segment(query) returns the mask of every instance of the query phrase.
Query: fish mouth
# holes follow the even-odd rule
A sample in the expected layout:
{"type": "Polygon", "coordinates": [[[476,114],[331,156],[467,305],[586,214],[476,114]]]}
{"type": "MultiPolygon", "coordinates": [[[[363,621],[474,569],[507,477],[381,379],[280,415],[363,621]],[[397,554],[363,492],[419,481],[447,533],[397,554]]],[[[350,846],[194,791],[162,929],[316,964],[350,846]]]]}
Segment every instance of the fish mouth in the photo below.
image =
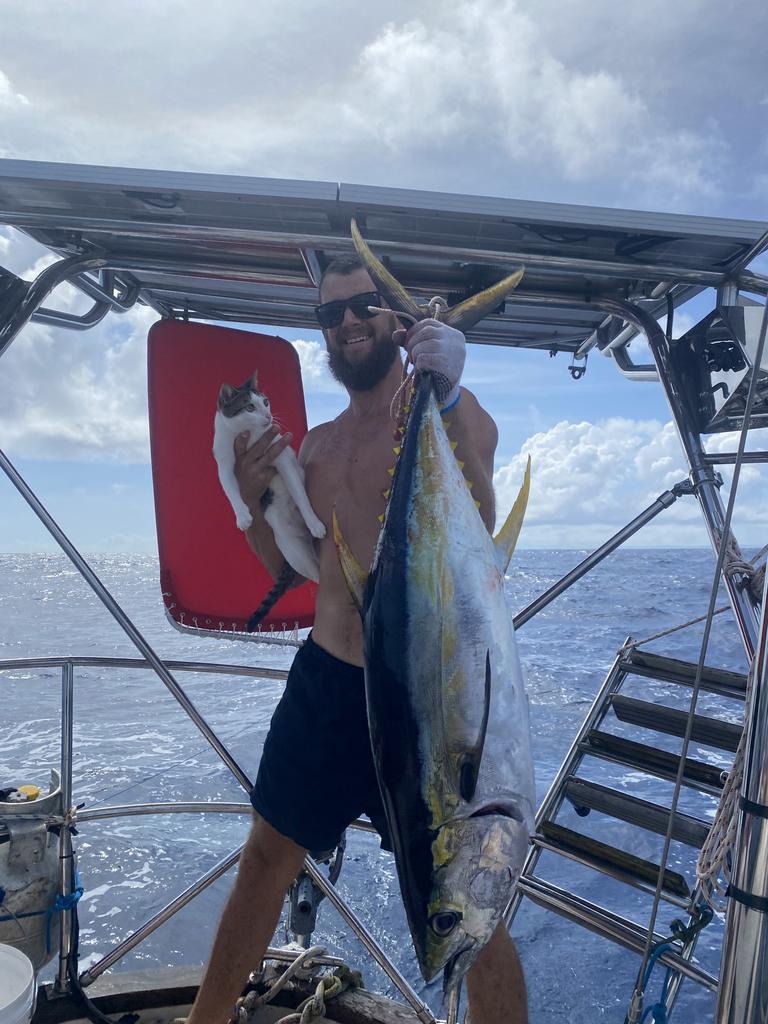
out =
{"type": "Polygon", "coordinates": [[[485,805],[472,812],[469,816],[469,819],[493,816],[505,818],[516,821],[523,824],[526,820],[517,804],[511,801],[496,801],[485,805]]]}
{"type": "Polygon", "coordinates": [[[475,942],[470,942],[460,948],[446,963],[443,972],[443,994],[446,999],[457,986],[465,975],[468,968],[474,960],[474,952],[475,942]]]}

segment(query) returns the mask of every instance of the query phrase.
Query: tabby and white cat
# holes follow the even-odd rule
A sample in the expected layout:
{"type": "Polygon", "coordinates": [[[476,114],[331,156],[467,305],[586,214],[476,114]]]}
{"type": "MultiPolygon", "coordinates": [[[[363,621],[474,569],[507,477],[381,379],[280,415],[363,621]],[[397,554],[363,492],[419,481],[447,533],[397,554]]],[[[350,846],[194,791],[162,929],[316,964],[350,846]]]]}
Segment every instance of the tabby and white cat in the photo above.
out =
{"type": "MultiPolygon", "coordinates": [[[[325,537],[326,528],[313,511],[304,486],[304,472],[290,445],[278,454],[273,464],[277,471],[262,499],[265,519],[273,531],[277,546],[287,561],[287,571],[281,573],[276,585],[251,619],[249,625],[266,614],[265,603],[272,597],[269,608],[289,586],[297,574],[317,582],[319,577],[319,561],[313,539],[325,537]],[[279,593],[273,597],[274,591],[279,587],[279,593]]],[[[273,421],[268,398],[257,389],[257,376],[255,372],[252,377],[239,387],[225,383],[221,385],[214,422],[213,453],[217,463],[220,483],[235,513],[237,526],[246,531],[252,523],[252,515],[242,498],[234,471],[235,461],[234,443],[237,436],[247,431],[249,448],[269,429],[273,421]]]]}

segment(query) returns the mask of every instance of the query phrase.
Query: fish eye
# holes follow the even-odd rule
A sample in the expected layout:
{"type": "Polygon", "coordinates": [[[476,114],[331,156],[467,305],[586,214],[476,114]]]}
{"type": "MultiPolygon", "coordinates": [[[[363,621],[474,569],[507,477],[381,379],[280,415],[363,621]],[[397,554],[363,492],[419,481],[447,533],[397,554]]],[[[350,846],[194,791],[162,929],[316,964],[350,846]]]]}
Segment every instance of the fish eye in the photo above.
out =
{"type": "Polygon", "coordinates": [[[441,938],[448,937],[455,929],[463,918],[460,912],[443,910],[436,913],[430,918],[429,922],[430,926],[436,935],[441,938]]]}

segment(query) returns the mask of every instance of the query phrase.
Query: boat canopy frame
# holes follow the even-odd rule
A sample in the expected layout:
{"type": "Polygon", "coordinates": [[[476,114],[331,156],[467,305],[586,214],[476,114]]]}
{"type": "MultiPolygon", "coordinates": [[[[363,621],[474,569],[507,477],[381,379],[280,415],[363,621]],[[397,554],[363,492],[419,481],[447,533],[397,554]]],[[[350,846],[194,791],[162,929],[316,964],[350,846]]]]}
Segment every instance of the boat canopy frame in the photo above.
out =
{"type": "MultiPolygon", "coordinates": [[[[664,389],[689,468],[689,478],[665,494],[518,617],[524,622],[683,493],[696,495],[714,549],[724,566],[723,579],[748,661],[758,652],[765,685],[766,611],[724,514],[716,463],[743,460],[730,453],[707,456],[701,434],[706,429],[732,429],[741,407],[718,407],[709,425],[697,411],[691,377],[706,388],[714,380],[699,366],[713,356],[708,341],[735,345],[745,367],[739,385],[760,378],[755,426],[768,409],[768,367],[759,363],[751,368],[745,336],[705,335],[701,344],[676,346],[657,320],[707,288],[716,288],[717,330],[730,328],[736,312],[768,296],[768,277],[748,271],[749,263],[768,246],[766,226],[755,222],[578,207],[319,182],[284,181],[0,160],[0,222],[24,232],[60,257],[31,283],[0,267],[0,357],[32,319],[75,331],[89,329],[108,316],[144,303],[165,317],[317,328],[313,313],[319,278],[333,255],[354,250],[348,226],[354,216],[372,248],[417,300],[442,292],[451,304],[491,284],[522,263],[527,270],[521,286],[471,333],[470,342],[568,353],[580,360],[596,347],[612,357],[623,375],[634,381],[658,380],[664,389]],[[67,314],[43,305],[57,286],[68,281],[94,302],[86,314],[67,314]],[[640,333],[647,339],[653,363],[635,364],[627,346],[640,333]]],[[[251,788],[246,774],[190,702],[167,663],[160,660],[1,451],[0,466],[56,540],[244,788],[251,788]]],[[[70,808],[73,659],[62,659],[63,713],[62,769],[70,808]]],[[[747,780],[750,793],[768,793],[768,712],[763,693],[755,733],[761,740],[747,780]]],[[[734,1007],[745,991],[755,999],[768,983],[768,965],[757,978],[729,982],[728,1005],[734,1007]]],[[[389,975],[423,1021],[435,1018],[397,972],[389,975]]],[[[71,953],[71,912],[61,912],[62,953],[71,953]]],[[[768,949],[768,915],[762,910],[757,946],[768,949]]],[[[757,838],[748,849],[768,871],[768,859],[757,838]]],[[[305,869],[324,891],[329,887],[310,860],[305,869]]],[[[62,960],[58,985],[66,991],[68,981],[62,960]]],[[[62,857],[72,837],[62,828],[62,857]]],[[[766,462],[766,453],[749,453],[749,461],[766,462]]],[[[725,962],[732,965],[735,945],[732,938],[725,962]]]]}
{"type": "MultiPolygon", "coordinates": [[[[618,367],[645,380],[654,370],[650,364],[638,368],[627,355],[627,344],[639,331],[612,303],[628,301],[657,319],[708,287],[733,288],[762,295],[768,292],[768,278],[744,269],[760,248],[766,226],[756,222],[438,193],[330,182],[299,181],[0,160],[0,222],[23,231],[66,261],[59,273],[95,301],[90,311],[80,316],[35,307],[33,318],[71,329],[88,329],[112,311],[122,312],[138,301],[165,316],[317,329],[313,311],[321,271],[336,254],[354,251],[348,228],[354,216],[367,240],[398,279],[420,301],[440,293],[452,303],[489,285],[522,264],[527,271],[519,288],[471,333],[472,342],[584,355],[594,347],[612,351],[618,367]]],[[[27,290],[6,271],[0,270],[0,310],[9,306],[10,293],[27,290]]],[[[0,334],[0,354],[10,341],[11,327],[6,324],[0,334]]]]}

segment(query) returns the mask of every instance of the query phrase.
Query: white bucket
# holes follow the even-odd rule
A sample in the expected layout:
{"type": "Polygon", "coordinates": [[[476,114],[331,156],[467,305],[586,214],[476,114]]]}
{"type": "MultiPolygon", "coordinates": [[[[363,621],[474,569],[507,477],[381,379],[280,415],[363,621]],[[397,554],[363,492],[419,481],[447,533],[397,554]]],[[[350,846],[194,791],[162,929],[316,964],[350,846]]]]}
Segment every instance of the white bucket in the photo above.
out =
{"type": "Polygon", "coordinates": [[[27,956],[11,946],[0,944],[0,1024],[27,1024],[31,1021],[35,1006],[36,986],[35,974],[32,963],[27,956]]]}

